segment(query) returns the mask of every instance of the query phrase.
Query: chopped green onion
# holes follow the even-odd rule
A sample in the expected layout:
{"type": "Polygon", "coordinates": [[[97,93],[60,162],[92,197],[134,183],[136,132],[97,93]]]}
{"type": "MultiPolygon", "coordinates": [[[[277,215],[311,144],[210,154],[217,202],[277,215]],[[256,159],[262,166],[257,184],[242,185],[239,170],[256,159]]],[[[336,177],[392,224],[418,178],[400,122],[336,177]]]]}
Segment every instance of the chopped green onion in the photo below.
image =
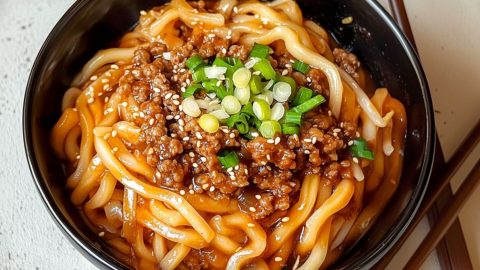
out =
{"type": "Polygon", "coordinates": [[[214,116],[210,114],[204,114],[199,118],[199,122],[198,122],[201,128],[205,131],[209,133],[216,133],[219,128],[219,123],[218,119],[214,116]]]}
{"type": "Polygon", "coordinates": [[[255,43],[250,53],[250,57],[256,57],[264,59],[268,57],[268,56],[272,50],[269,46],[264,45],[256,43],[255,43]]]}
{"type": "Polygon", "coordinates": [[[253,104],[251,103],[250,103],[246,104],[246,105],[242,107],[241,112],[242,113],[243,113],[250,117],[256,117],[253,111],[253,104]]]}
{"type": "Polygon", "coordinates": [[[199,69],[195,71],[192,75],[192,78],[195,83],[202,82],[208,80],[207,76],[206,76],[204,68],[199,68],[199,69]]]}
{"type": "Polygon", "coordinates": [[[204,70],[206,77],[210,79],[218,79],[223,78],[221,77],[226,75],[223,75],[227,72],[227,68],[225,67],[211,66],[209,67],[205,67],[204,70]]]}
{"type": "Polygon", "coordinates": [[[269,104],[265,101],[260,99],[258,100],[253,102],[253,106],[252,108],[255,115],[258,119],[263,121],[265,120],[269,120],[271,115],[271,110],[269,104]]]}
{"type": "Polygon", "coordinates": [[[301,104],[309,100],[313,95],[313,90],[310,89],[302,86],[298,91],[291,105],[294,106],[300,105],[301,104]]]}
{"type": "Polygon", "coordinates": [[[253,99],[255,101],[262,100],[266,102],[267,102],[268,106],[269,104],[270,106],[273,101],[273,97],[271,100],[268,95],[262,94],[258,94],[260,95],[256,95],[253,99]]]}
{"type": "Polygon", "coordinates": [[[317,95],[309,100],[291,109],[294,111],[302,114],[307,112],[318,106],[326,101],[326,100],[323,96],[319,95],[317,95]]]}
{"type": "Polygon", "coordinates": [[[194,55],[187,59],[185,63],[188,68],[193,71],[194,71],[205,64],[202,58],[198,55],[194,55]]]}
{"type": "Polygon", "coordinates": [[[263,85],[262,85],[260,76],[256,75],[253,75],[251,79],[249,84],[251,92],[254,94],[259,94],[261,93],[263,89],[263,85]]]}
{"type": "Polygon", "coordinates": [[[201,115],[201,111],[199,106],[193,97],[192,95],[191,97],[183,99],[182,104],[182,109],[184,113],[192,117],[197,117],[201,115]]]}
{"type": "Polygon", "coordinates": [[[253,68],[255,71],[259,71],[265,79],[270,80],[275,78],[276,77],[276,73],[275,71],[268,60],[264,59],[262,59],[253,66],[253,68]]]}
{"type": "Polygon", "coordinates": [[[249,84],[251,77],[251,71],[246,68],[239,68],[238,70],[233,73],[233,77],[232,77],[234,85],[239,88],[246,88],[249,84]]]}
{"type": "Polygon", "coordinates": [[[240,161],[238,155],[233,151],[229,151],[225,150],[218,154],[217,157],[223,168],[226,169],[233,167],[239,164],[240,161]]]}
{"type": "Polygon", "coordinates": [[[269,80],[265,85],[263,89],[264,91],[268,90],[274,85],[275,81],[273,80],[269,80]]]}
{"type": "Polygon", "coordinates": [[[276,103],[271,109],[271,120],[275,120],[278,121],[283,118],[283,117],[285,113],[285,109],[282,103],[276,103]]]}
{"type": "Polygon", "coordinates": [[[219,109],[208,112],[220,121],[222,121],[229,118],[231,116],[228,113],[227,114],[223,108],[221,108],[221,104],[219,109]]]}
{"type": "Polygon", "coordinates": [[[303,114],[290,110],[285,113],[284,123],[287,124],[292,124],[301,125],[302,115],[303,114]]]}
{"type": "Polygon", "coordinates": [[[258,129],[259,129],[262,123],[263,122],[256,117],[251,117],[253,118],[249,119],[249,123],[258,129]]]}
{"type": "Polygon", "coordinates": [[[231,78],[236,70],[243,67],[243,64],[240,59],[228,57],[222,58],[217,57],[212,64],[214,65],[214,66],[227,68],[227,70],[225,74],[227,78],[228,77],[231,78]]]}
{"type": "Polygon", "coordinates": [[[288,83],[284,82],[278,82],[274,85],[273,90],[273,98],[279,102],[287,102],[290,97],[292,93],[292,89],[290,85],[288,83]]]}
{"type": "Polygon", "coordinates": [[[293,124],[289,124],[285,123],[286,124],[282,124],[282,133],[286,135],[300,134],[300,129],[298,125],[293,124]]]}
{"type": "Polygon", "coordinates": [[[374,153],[370,150],[366,141],[362,138],[358,138],[358,139],[353,140],[353,144],[349,149],[353,156],[360,158],[364,158],[366,159],[373,160],[374,158],[374,153]]]}
{"type": "Polygon", "coordinates": [[[227,77],[225,80],[225,84],[227,92],[229,95],[233,95],[234,91],[234,84],[232,80],[232,79],[227,77]]]}
{"type": "Polygon", "coordinates": [[[281,133],[282,129],[281,130],[281,126],[278,121],[275,121],[272,120],[268,121],[263,121],[259,129],[259,130],[263,137],[269,139],[274,137],[277,133],[281,133]]]}
{"type": "Polygon", "coordinates": [[[248,84],[246,88],[236,88],[234,91],[234,96],[239,100],[240,104],[245,105],[249,102],[250,98],[250,90],[248,86],[248,84]]]}
{"type": "Polygon", "coordinates": [[[231,95],[229,95],[224,97],[221,103],[226,112],[231,115],[240,112],[241,108],[241,105],[238,99],[235,97],[231,95]]]}
{"type": "Polygon", "coordinates": [[[225,96],[233,94],[233,89],[231,93],[229,91],[222,82],[216,79],[212,79],[212,80],[205,81],[202,83],[203,87],[207,90],[208,93],[215,93],[218,98],[223,99],[225,96]]]}
{"type": "Polygon", "coordinates": [[[240,134],[244,134],[248,133],[249,129],[249,125],[247,119],[247,118],[244,114],[240,113],[239,113],[229,117],[226,122],[227,126],[231,127],[235,127],[239,132],[240,134]]]}
{"type": "Polygon", "coordinates": [[[277,74],[276,80],[279,82],[284,82],[288,83],[291,87],[292,91],[292,94],[296,89],[297,88],[296,81],[292,78],[287,76],[283,76],[279,74],[277,74]]]}
{"type": "Polygon", "coordinates": [[[310,71],[310,66],[302,61],[296,60],[293,64],[293,69],[298,71],[304,74],[308,73],[309,69],[310,71]]]}
{"type": "Polygon", "coordinates": [[[262,93],[266,98],[266,100],[269,104],[270,105],[272,104],[274,100],[273,97],[273,92],[268,90],[267,90],[262,93]]]}
{"type": "Polygon", "coordinates": [[[197,91],[203,88],[201,84],[193,84],[191,85],[190,85],[182,95],[182,96],[184,99],[194,95],[197,91]]]}

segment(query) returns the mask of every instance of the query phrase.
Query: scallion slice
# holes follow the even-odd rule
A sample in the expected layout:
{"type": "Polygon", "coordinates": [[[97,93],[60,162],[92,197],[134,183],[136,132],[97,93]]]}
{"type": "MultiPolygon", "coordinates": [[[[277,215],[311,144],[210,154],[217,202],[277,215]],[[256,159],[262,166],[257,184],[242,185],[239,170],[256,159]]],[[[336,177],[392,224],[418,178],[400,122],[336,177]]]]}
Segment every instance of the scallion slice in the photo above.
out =
{"type": "Polygon", "coordinates": [[[241,112],[242,113],[243,113],[250,117],[256,117],[253,111],[253,104],[251,103],[250,103],[246,104],[246,105],[242,107],[241,112]]]}
{"type": "Polygon", "coordinates": [[[276,103],[271,109],[271,120],[275,120],[278,121],[283,118],[283,117],[285,113],[285,109],[283,104],[281,103],[276,103]]]}
{"type": "Polygon", "coordinates": [[[251,92],[254,94],[259,94],[262,92],[263,88],[263,87],[260,76],[257,75],[253,75],[251,79],[249,84],[251,92]]]}
{"type": "Polygon", "coordinates": [[[353,140],[353,144],[349,149],[353,156],[360,158],[366,158],[364,159],[374,160],[374,153],[370,150],[366,141],[362,138],[358,138],[358,139],[353,140]]]}
{"type": "Polygon", "coordinates": [[[284,82],[277,82],[273,87],[273,98],[279,102],[283,102],[281,103],[288,101],[292,93],[292,89],[290,85],[288,83],[284,82]]]}
{"type": "Polygon", "coordinates": [[[184,93],[182,93],[182,96],[184,99],[194,95],[197,91],[203,88],[201,84],[192,84],[186,89],[184,93]]]}
{"type": "Polygon", "coordinates": [[[308,73],[309,69],[310,71],[310,66],[302,61],[296,60],[293,64],[293,69],[298,71],[304,74],[308,73]]]}
{"type": "Polygon", "coordinates": [[[286,135],[300,134],[300,129],[298,125],[292,124],[288,124],[284,123],[286,124],[282,124],[282,133],[286,135]]]}
{"type": "Polygon", "coordinates": [[[219,123],[218,119],[214,116],[210,114],[203,114],[199,119],[198,123],[203,130],[209,133],[216,133],[219,128],[219,123]]]}
{"type": "Polygon", "coordinates": [[[189,69],[194,71],[205,64],[203,60],[200,55],[194,55],[192,56],[186,60],[185,64],[189,69]]]}
{"type": "Polygon", "coordinates": [[[192,78],[195,83],[202,82],[208,80],[207,76],[206,76],[204,68],[203,67],[198,69],[192,74],[192,78]]]}
{"type": "Polygon", "coordinates": [[[226,122],[227,126],[231,127],[235,127],[239,132],[240,134],[244,134],[248,133],[249,129],[249,125],[247,119],[247,118],[244,114],[240,113],[239,113],[229,117],[226,122]]]}
{"type": "Polygon", "coordinates": [[[250,53],[250,57],[256,57],[264,59],[268,57],[268,56],[272,50],[269,46],[264,45],[256,43],[255,43],[250,53]]]}
{"type": "Polygon", "coordinates": [[[225,151],[223,151],[217,155],[217,157],[223,168],[226,169],[233,167],[239,164],[240,161],[238,155],[233,151],[223,150],[225,151]]]}
{"type": "Polygon", "coordinates": [[[291,109],[294,111],[302,114],[307,112],[318,106],[326,101],[326,100],[323,96],[319,95],[317,95],[309,100],[291,109]]]}
{"type": "Polygon", "coordinates": [[[252,108],[255,115],[260,121],[269,120],[271,115],[271,110],[269,105],[266,101],[262,100],[258,100],[253,102],[253,106],[252,108]]]}
{"type": "Polygon", "coordinates": [[[253,68],[255,71],[259,71],[266,80],[270,80],[275,78],[276,77],[276,73],[275,71],[268,60],[267,59],[263,59],[261,60],[253,66],[253,68]]]}
{"type": "Polygon", "coordinates": [[[287,76],[283,76],[279,74],[277,74],[276,80],[279,82],[284,82],[288,83],[291,87],[292,91],[293,94],[297,87],[296,81],[292,78],[287,76]]]}
{"type": "Polygon", "coordinates": [[[221,103],[226,112],[231,115],[238,113],[241,109],[241,105],[238,99],[235,97],[231,95],[229,95],[224,97],[221,103]]]}
{"type": "Polygon", "coordinates": [[[234,72],[232,77],[234,85],[239,88],[246,88],[249,84],[251,77],[251,71],[246,68],[240,68],[234,72]]]}
{"type": "Polygon", "coordinates": [[[313,90],[310,89],[302,86],[303,87],[300,87],[291,105],[294,106],[300,105],[310,99],[313,95],[313,90]]]}
{"type": "Polygon", "coordinates": [[[287,124],[292,124],[301,125],[302,115],[303,114],[290,110],[285,113],[284,123],[287,124]]]}
{"type": "Polygon", "coordinates": [[[263,137],[269,139],[274,137],[277,133],[281,133],[282,131],[281,125],[280,125],[278,121],[270,120],[268,121],[263,121],[261,125],[260,126],[259,130],[263,137]]]}
{"type": "Polygon", "coordinates": [[[249,102],[250,98],[250,90],[248,86],[248,84],[246,88],[236,88],[234,91],[234,96],[239,100],[240,104],[245,105],[249,102]]]}

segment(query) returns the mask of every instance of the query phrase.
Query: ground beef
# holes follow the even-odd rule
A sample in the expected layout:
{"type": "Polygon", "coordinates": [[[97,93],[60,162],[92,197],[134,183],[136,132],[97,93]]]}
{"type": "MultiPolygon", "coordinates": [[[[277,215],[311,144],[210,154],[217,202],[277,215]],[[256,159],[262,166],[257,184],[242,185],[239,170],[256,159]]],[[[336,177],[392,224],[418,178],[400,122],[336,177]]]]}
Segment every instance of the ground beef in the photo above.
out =
{"type": "MultiPolygon", "coordinates": [[[[122,111],[123,120],[134,122],[142,130],[137,143],[128,147],[143,154],[148,165],[155,169],[154,179],[146,179],[158,186],[173,190],[186,189],[191,193],[204,193],[215,199],[229,198],[234,197],[238,199],[240,209],[259,221],[265,228],[272,226],[287,213],[292,204],[296,202],[305,175],[314,173],[323,175],[333,182],[351,176],[350,166],[346,166],[348,159],[348,155],[343,154],[348,141],[355,137],[356,127],[349,122],[339,122],[332,117],[326,106],[322,106],[304,115],[301,134],[297,135],[282,136],[268,140],[262,137],[246,140],[235,129],[222,126],[216,133],[206,133],[198,124],[197,119],[185,115],[180,109],[182,93],[192,82],[192,74],[185,66],[185,62],[190,56],[198,54],[205,58],[225,55],[247,61],[251,47],[243,45],[230,45],[230,40],[191,30],[180,22],[176,22],[184,45],[169,51],[164,44],[154,43],[141,47],[135,52],[132,64],[120,79],[117,92],[121,94],[122,101],[128,101],[122,111]],[[222,168],[217,156],[223,150],[237,151],[241,162],[232,168],[226,169],[222,168]]],[[[321,71],[313,68],[305,75],[292,69],[293,57],[287,53],[270,54],[269,60],[278,73],[293,77],[299,86],[305,86],[328,98],[328,80],[321,71]]],[[[186,267],[202,265],[201,254],[187,257],[185,261],[186,267]]],[[[356,59],[347,54],[341,59],[348,60],[348,68],[354,67],[356,59]]],[[[204,4],[198,3],[199,10],[204,9],[204,4]]],[[[206,97],[204,93],[198,96],[206,97]]]]}
{"type": "Polygon", "coordinates": [[[359,78],[358,70],[360,67],[360,62],[355,55],[343,49],[339,48],[335,48],[333,51],[334,61],[344,70],[349,74],[356,80],[360,79],[359,78]]]}

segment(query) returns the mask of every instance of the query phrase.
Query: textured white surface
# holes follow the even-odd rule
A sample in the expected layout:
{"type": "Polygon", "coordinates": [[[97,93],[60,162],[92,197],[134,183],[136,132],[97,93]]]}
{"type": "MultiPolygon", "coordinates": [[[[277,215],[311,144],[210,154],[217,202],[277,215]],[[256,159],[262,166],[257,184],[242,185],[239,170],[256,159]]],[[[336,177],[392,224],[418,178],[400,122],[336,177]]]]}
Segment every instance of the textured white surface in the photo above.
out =
{"type": "MultiPolygon", "coordinates": [[[[44,0],[40,1],[18,0],[0,0],[0,23],[3,27],[0,31],[0,120],[4,132],[0,136],[0,189],[2,193],[0,197],[0,269],[96,269],[68,241],[59,230],[43,205],[31,178],[24,155],[21,127],[21,112],[25,86],[32,63],[43,41],[60,17],[74,0],[44,0]]],[[[465,63],[476,61],[460,51],[466,50],[472,52],[480,44],[479,31],[473,31],[476,35],[468,35],[449,24],[453,20],[459,21],[453,25],[469,29],[475,25],[474,20],[479,21],[475,14],[480,13],[480,2],[468,0],[456,1],[454,5],[452,1],[443,0],[439,3],[435,0],[407,2],[418,45],[432,88],[436,108],[443,112],[437,118],[442,144],[448,155],[456,148],[468,129],[476,120],[480,114],[478,103],[480,99],[478,86],[480,83],[478,74],[461,74],[465,63]],[[450,92],[452,88],[463,95],[456,95],[459,99],[452,107],[450,92]],[[444,82],[448,83],[459,78],[466,78],[456,87],[445,87],[444,82]],[[437,55],[449,54],[460,55],[460,59],[440,59],[437,55]],[[447,68],[452,69],[451,63],[455,63],[455,72],[448,72],[447,68]],[[458,6],[456,12],[450,12],[449,6],[458,6]],[[460,44],[451,39],[453,35],[460,40],[460,44]],[[466,121],[458,121],[459,117],[466,117],[466,121]],[[432,4],[436,6],[434,10],[429,9],[432,4]],[[450,16],[449,20],[442,19],[450,16]]],[[[480,269],[478,256],[480,241],[478,227],[480,220],[478,211],[474,211],[473,205],[478,205],[478,194],[468,205],[461,218],[462,224],[468,236],[467,240],[476,269],[480,269]]],[[[428,225],[424,222],[395,258],[390,268],[398,269],[412,253],[422,236],[428,229],[428,225]]],[[[424,265],[425,270],[438,268],[438,263],[434,255],[424,265]]],[[[476,69],[480,70],[477,52],[476,69]]],[[[381,4],[386,4],[388,0],[381,0],[381,4]]]]}

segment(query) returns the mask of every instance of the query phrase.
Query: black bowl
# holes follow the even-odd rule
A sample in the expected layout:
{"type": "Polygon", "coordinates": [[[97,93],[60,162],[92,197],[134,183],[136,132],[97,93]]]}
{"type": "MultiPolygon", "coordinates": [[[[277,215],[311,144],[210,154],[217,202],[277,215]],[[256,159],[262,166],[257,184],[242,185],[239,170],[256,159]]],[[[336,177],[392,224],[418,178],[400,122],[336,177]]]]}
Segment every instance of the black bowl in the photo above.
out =
{"type": "MultiPolygon", "coordinates": [[[[397,26],[379,4],[373,0],[360,1],[342,0],[308,0],[299,1],[305,17],[313,19],[327,28],[341,45],[353,51],[370,71],[377,86],[388,87],[393,96],[405,104],[408,115],[408,125],[404,165],[400,186],[379,220],[357,245],[348,252],[336,263],[335,268],[370,268],[391,248],[406,229],[420,204],[428,184],[431,171],[435,142],[432,106],[427,84],[417,56],[397,26]],[[355,19],[351,25],[342,25],[341,19],[351,15],[355,19]]],[[[122,0],[98,1],[78,0],[64,15],[47,38],[33,66],[26,91],[24,103],[23,122],[25,148],[31,171],[40,194],[49,211],[61,229],[83,254],[99,267],[115,269],[129,269],[126,265],[117,260],[98,236],[90,231],[69,199],[69,193],[65,188],[65,176],[60,162],[54,155],[49,143],[49,132],[60,115],[60,107],[62,95],[84,63],[98,50],[108,47],[133,26],[138,19],[139,12],[160,4],[165,1],[144,0],[140,1],[122,0]]]]}

